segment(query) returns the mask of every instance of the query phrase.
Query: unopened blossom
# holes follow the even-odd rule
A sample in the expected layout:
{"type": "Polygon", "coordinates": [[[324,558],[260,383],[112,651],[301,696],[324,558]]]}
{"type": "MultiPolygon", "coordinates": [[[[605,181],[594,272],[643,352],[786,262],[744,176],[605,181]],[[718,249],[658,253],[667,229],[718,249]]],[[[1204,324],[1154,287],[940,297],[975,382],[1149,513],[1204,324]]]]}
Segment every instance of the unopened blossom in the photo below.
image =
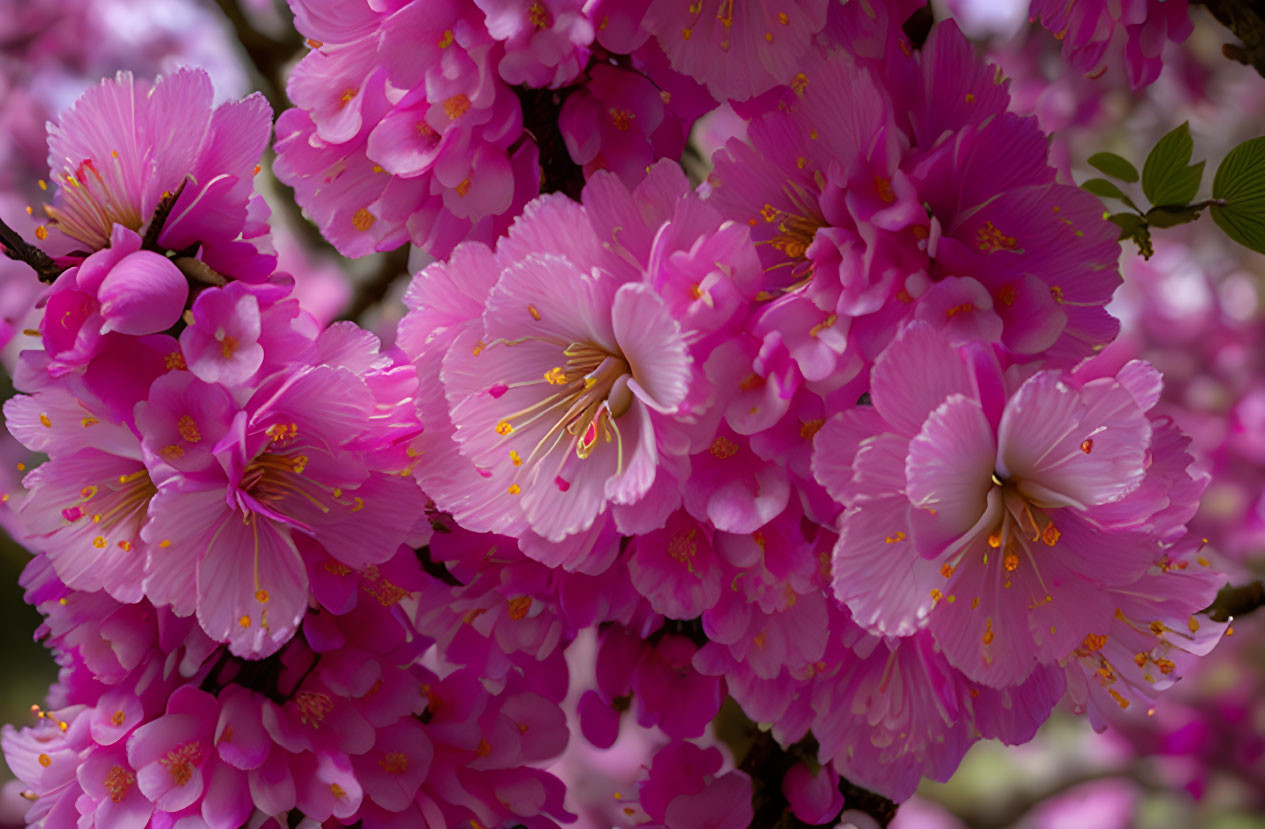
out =
{"type": "Polygon", "coordinates": [[[141,249],[141,236],[116,223],[110,231],[109,247],[89,256],[79,265],[63,272],[45,296],[45,314],[41,322],[41,339],[49,361],[48,370],[55,375],[85,366],[107,346],[106,338],[111,332],[135,336],[156,334],[167,330],[179,320],[189,293],[187,279],[169,259],[151,251],[141,249]]]}

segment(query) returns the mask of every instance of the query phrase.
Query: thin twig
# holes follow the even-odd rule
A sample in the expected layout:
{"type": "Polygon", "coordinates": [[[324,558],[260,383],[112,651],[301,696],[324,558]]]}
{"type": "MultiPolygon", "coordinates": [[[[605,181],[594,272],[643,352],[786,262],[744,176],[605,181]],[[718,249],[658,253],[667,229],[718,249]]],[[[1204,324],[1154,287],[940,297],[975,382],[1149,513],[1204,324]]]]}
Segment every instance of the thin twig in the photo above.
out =
{"type": "Polygon", "coordinates": [[[408,245],[392,251],[384,252],[378,270],[369,278],[357,286],[350,305],[339,318],[356,321],[385,298],[392,284],[401,276],[408,273],[408,245]]]}
{"type": "Polygon", "coordinates": [[[1265,605],[1265,584],[1260,580],[1239,586],[1228,586],[1222,589],[1213,603],[1206,611],[1213,620],[1221,622],[1244,615],[1265,605]]]}
{"type": "Polygon", "coordinates": [[[1191,0],[1192,4],[1203,5],[1215,19],[1240,39],[1241,44],[1223,43],[1222,52],[1226,58],[1255,68],[1258,73],[1265,77],[1265,4],[1257,0],[1191,0]]]}
{"type": "Polygon", "coordinates": [[[236,37],[255,71],[257,84],[276,112],[285,106],[283,70],[302,48],[303,42],[298,32],[287,28],[287,38],[277,39],[255,28],[237,0],[213,0],[233,28],[236,37]]]}
{"type": "Polygon", "coordinates": [[[0,219],[0,247],[9,259],[23,262],[33,269],[42,283],[51,284],[61,274],[62,270],[49,255],[42,250],[26,242],[21,236],[0,219]]]}

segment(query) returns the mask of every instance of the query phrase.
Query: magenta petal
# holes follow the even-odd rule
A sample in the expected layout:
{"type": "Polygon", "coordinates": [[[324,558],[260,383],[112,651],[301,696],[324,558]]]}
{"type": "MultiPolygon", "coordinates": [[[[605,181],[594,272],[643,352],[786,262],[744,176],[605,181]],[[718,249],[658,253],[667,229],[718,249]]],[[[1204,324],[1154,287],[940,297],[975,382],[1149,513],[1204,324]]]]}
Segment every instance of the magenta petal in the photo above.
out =
{"type": "Polygon", "coordinates": [[[1115,380],[1105,378],[1088,383],[1078,392],[1065,385],[1054,372],[1043,372],[1026,381],[1007,404],[998,431],[999,457],[998,470],[1003,476],[1020,481],[1020,491],[1038,504],[1084,507],[1114,501],[1138,486],[1143,478],[1152,428],[1130,393],[1115,380]]]}
{"type": "Polygon", "coordinates": [[[228,642],[233,653],[255,659],[273,653],[291,638],[307,606],[307,579],[303,564],[287,532],[267,519],[251,514],[243,521],[241,515],[230,515],[216,537],[214,549],[203,552],[197,571],[198,619],[207,634],[218,641],[228,642]]]}
{"type": "Polygon", "coordinates": [[[692,362],[679,326],[655,292],[648,285],[626,284],[616,293],[612,315],[615,337],[634,375],[629,388],[652,409],[668,414],[674,413],[688,394],[692,362]]]}
{"type": "Polygon", "coordinates": [[[217,763],[212,771],[201,806],[201,814],[209,829],[235,829],[243,825],[249,818],[254,808],[250,795],[246,774],[239,770],[223,763],[217,763]]]}
{"type": "Polygon", "coordinates": [[[926,417],[952,393],[971,395],[973,390],[965,366],[944,335],[934,331],[926,322],[911,322],[903,328],[875,362],[871,382],[871,393],[875,408],[898,433],[911,437],[920,431],[926,417]]]}
{"type": "Polygon", "coordinates": [[[882,435],[865,443],[856,455],[856,492],[866,493],[856,497],[841,519],[839,539],[833,554],[833,588],[836,598],[848,606],[858,624],[882,635],[907,636],[921,627],[932,607],[930,592],[941,580],[937,564],[917,554],[907,533],[910,509],[908,500],[900,490],[903,485],[902,466],[906,454],[905,441],[892,435],[882,435]]]}
{"type": "Polygon", "coordinates": [[[610,748],[615,742],[619,734],[620,713],[602,701],[600,695],[591,689],[586,691],[579,701],[577,711],[583,736],[595,747],[603,749],[610,748]]]}
{"type": "Polygon", "coordinates": [[[843,809],[844,799],[838,787],[838,775],[828,767],[819,768],[814,774],[803,762],[789,768],[782,782],[782,791],[790,804],[795,816],[806,823],[816,825],[830,822],[843,809]]]}
{"type": "Polygon", "coordinates": [[[905,490],[918,519],[914,540],[923,555],[934,556],[973,527],[986,511],[996,455],[995,439],[979,402],[959,394],[951,396],[928,417],[921,431],[910,442],[905,466],[906,476],[905,490]]]}
{"type": "Polygon", "coordinates": [[[160,332],[169,328],[179,320],[188,296],[188,284],[184,276],[174,264],[164,256],[148,251],[139,251],[127,256],[114,267],[102,282],[98,294],[101,304],[101,313],[108,329],[136,336],[160,332]]]}

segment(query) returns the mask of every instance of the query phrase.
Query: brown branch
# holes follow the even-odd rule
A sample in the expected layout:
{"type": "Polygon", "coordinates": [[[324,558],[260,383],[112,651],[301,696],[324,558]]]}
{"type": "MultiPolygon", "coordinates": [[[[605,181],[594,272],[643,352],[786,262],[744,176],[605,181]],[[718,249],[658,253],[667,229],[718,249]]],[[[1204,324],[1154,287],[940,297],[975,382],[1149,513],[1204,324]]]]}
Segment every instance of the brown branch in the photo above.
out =
{"type": "Polygon", "coordinates": [[[364,314],[385,298],[392,284],[400,277],[408,273],[408,263],[409,247],[405,245],[392,251],[383,252],[378,270],[356,288],[349,307],[340,315],[340,319],[359,321],[364,314]]]}
{"type": "Polygon", "coordinates": [[[1265,584],[1260,580],[1239,586],[1227,586],[1222,589],[1213,603],[1206,611],[1213,620],[1222,622],[1244,615],[1265,605],[1265,584]]]}
{"type": "Polygon", "coordinates": [[[1265,76],[1265,3],[1260,0],[1191,0],[1193,4],[1204,5],[1212,16],[1240,39],[1240,44],[1229,43],[1223,44],[1222,52],[1224,56],[1239,63],[1253,67],[1260,75],[1265,76]]]}
{"type": "Polygon", "coordinates": [[[49,284],[53,283],[63,270],[51,257],[42,250],[26,242],[21,235],[0,220],[0,252],[10,259],[23,262],[34,270],[40,281],[49,284]]]}
{"type": "MultiPolygon", "coordinates": [[[[789,747],[781,747],[769,731],[760,730],[735,706],[722,709],[722,714],[730,714],[746,725],[745,732],[746,750],[737,768],[750,776],[753,786],[753,819],[750,826],[771,829],[807,829],[811,826],[795,816],[782,790],[782,781],[788,771],[796,764],[803,763],[814,769],[818,766],[818,743],[811,734],[789,747]]],[[[862,788],[841,777],[838,788],[844,797],[843,810],[860,811],[872,817],[880,827],[888,826],[896,814],[898,805],[884,796],[862,788]]],[[[839,822],[837,815],[819,825],[832,826],[839,822]]]]}
{"type": "Polygon", "coordinates": [[[256,82],[276,113],[285,107],[284,88],[284,69],[303,47],[303,41],[298,32],[288,28],[285,39],[277,39],[256,29],[243,10],[238,0],[214,0],[215,5],[220,9],[231,26],[256,75],[256,82]]]}

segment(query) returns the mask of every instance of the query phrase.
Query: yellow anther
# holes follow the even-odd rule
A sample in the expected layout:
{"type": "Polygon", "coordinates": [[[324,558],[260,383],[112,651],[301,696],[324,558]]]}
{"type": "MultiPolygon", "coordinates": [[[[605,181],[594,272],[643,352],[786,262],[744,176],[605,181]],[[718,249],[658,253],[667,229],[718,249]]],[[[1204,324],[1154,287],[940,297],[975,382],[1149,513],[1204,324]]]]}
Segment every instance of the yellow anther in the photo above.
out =
{"type": "Polygon", "coordinates": [[[198,426],[193,417],[189,415],[184,415],[177,420],[177,428],[182,438],[189,443],[199,443],[202,439],[198,426]]]}
{"type": "Polygon", "coordinates": [[[1048,546],[1054,546],[1061,536],[1061,532],[1057,529],[1053,523],[1050,523],[1042,533],[1042,541],[1048,546]]]}

